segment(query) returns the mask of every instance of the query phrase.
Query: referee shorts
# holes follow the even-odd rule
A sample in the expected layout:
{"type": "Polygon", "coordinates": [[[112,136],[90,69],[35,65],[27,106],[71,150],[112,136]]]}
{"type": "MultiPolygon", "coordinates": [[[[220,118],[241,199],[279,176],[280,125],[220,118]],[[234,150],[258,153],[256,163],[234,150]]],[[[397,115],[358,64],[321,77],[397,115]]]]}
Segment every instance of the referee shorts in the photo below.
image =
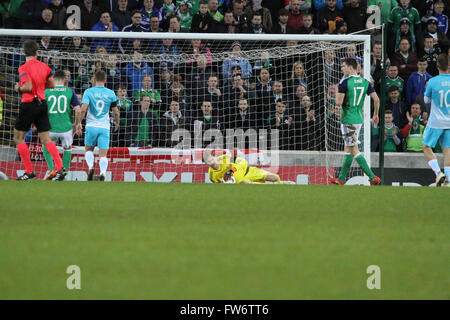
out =
{"type": "Polygon", "coordinates": [[[45,100],[41,101],[36,97],[33,101],[26,103],[21,103],[19,110],[19,114],[16,120],[15,126],[14,128],[19,131],[28,131],[33,123],[36,127],[38,133],[43,132],[50,131],[51,127],[48,117],[48,113],[47,104],[45,100]]]}

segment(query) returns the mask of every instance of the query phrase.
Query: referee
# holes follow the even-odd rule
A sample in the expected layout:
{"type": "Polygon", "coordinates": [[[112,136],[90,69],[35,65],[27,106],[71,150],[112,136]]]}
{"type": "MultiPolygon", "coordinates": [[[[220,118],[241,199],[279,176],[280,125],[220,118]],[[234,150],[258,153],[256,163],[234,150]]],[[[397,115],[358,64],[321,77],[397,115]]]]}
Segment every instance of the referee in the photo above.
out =
{"type": "Polygon", "coordinates": [[[54,84],[50,67],[46,64],[37,60],[38,52],[38,44],[33,40],[26,40],[23,45],[26,62],[18,68],[20,83],[16,83],[15,88],[16,92],[22,93],[21,102],[19,113],[14,129],[14,138],[18,151],[25,166],[25,173],[16,179],[20,181],[35,179],[36,177],[31,160],[28,146],[24,141],[25,136],[33,122],[36,127],[40,141],[46,148],[52,156],[57,172],[54,180],[62,181],[67,173],[63,167],[62,161],[55,144],[51,140],[49,134],[51,127],[49,122],[47,106],[44,92],[46,88],[53,88],[54,84]]]}

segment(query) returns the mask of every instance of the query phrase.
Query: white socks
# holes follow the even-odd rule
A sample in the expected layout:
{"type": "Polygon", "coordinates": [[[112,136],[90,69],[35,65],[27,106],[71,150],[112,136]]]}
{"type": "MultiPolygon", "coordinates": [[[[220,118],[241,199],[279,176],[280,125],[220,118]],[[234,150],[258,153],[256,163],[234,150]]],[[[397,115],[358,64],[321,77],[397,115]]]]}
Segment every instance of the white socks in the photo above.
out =
{"type": "Polygon", "coordinates": [[[435,173],[437,177],[441,172],[441,170],[438,163],[437,159],[433,159],[428,162],[428,164],[435,173]]]}
{"type": "Polygon", "coordinates": [[[100,172],[101,175],[106,175],[106,171],[108,166],[108,159],[105,157],[101,157],[99,162],[100,172]]]}
{"type": "Polygon", "coordinates": [[[94,164],[94,155],[92,151],[86,151],[85,154],[85,159],[89,169],[92,169],[94,164]]]}

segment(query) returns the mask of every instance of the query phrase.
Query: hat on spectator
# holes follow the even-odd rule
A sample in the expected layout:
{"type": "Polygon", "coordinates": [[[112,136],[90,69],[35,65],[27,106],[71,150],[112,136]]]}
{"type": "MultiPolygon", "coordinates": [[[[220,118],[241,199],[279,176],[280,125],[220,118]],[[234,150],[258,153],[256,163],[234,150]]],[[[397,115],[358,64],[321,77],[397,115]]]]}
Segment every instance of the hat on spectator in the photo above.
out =
{"type": "Polygon", "coordinates": [[[231,47],[232,50],[235,46],[238,46],[242,49],[241,45],[239,41],[234,41],[231,47]]]}
{"type": "Polygon", "coordinates": [[[339,30],[342,26],[346,26],[347,25],[345,21],[346,20],[344,20],[341,18],[336,18],[336,30],[339,30]]]}
{"type": "Polygon", "coordinates": [[[182,0],[179,4],[179,6],[185,5],[190,9],[192,8],[192,4],[187,0],[182,0]]]}
{"type": "Polygon", "coordinates": [[[410,25],[410,21],[407,17],[403,17],[400,21],[400,25],[407,23],[409,25],[410,25]]]}
{"type": "Polygon", "coordinates": [[[438,19],[436,17],[432,16],[430,16],[427,20],[427,24],[434,23],[434,24],[438,24],[438,19]]]}

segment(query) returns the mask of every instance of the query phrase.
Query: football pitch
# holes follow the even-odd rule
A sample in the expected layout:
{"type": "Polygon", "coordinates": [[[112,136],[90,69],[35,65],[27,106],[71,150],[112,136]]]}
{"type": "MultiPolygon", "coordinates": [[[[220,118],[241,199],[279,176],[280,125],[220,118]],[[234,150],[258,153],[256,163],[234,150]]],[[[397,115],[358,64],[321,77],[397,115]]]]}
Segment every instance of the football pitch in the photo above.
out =
{"type": "Polygon", "coordinates": [[[450,299],[450,188],[362,187],[270,185],[232,185],[72,182],[24,182],[2,181],[0,187],[0,299],[450,299]],[[70,275],[65,270],[71,265],[79,266],[81,290],[69,290],[65,285],[70,275]],[[367,267],[378,265],[381,289],[367,289],[367,267]]]}

